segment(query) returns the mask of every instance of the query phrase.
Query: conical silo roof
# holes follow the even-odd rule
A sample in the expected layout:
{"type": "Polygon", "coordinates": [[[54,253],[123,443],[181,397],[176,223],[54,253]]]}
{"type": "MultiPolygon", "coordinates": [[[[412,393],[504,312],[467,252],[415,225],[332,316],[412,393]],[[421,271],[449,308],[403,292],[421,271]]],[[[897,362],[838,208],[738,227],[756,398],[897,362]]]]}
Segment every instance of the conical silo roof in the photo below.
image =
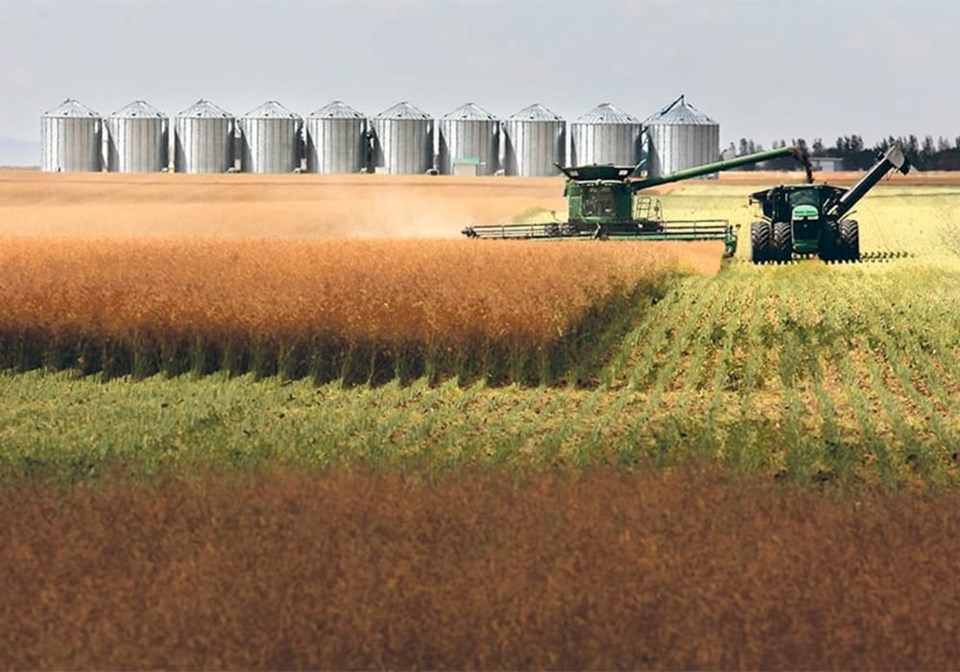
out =
{"type": "Polygon", "coordinates": [[[496,121],[495,117],[479,106],[473,103],[467,103],[446,114],[441,118],[448,120],[483,121],[496,121]]]}
{"type": "Polygon", "coordinates": [[[64,118],[101,118],[98,113],[82,104],[76,100],[68,98],[57,107],[45,113],[43,117],[64,118]]]}
{"type": "Polygon", "coordinates": [[[664,125],[717,125],[717,122],[684,101],[686,96],[682,95],[668,106],[646,119],[645,123],[664,125]]]}
{"type": "Polygon", "coordinates": [[[512,115],[507,119],[511,120],[538,121],[563,121],[562,117],[554,113],[539,103],[536,103],[525,108],[512,115]]]}
{"type": "Polygon", "coordinates": [[[308,117],[315,118],[352,119],[362,119],[366,116],[338,99],[312,112],[308,117]]]}
{"type": "Polygon", "coordinates": [[[156,108],[142,100],[137,100],[114,112],[111,116],[113,118],[166,118],[164,114],[156,108]]]}
{"type": "Polygon", "coordinates": [[[178,117],[207,118],[225,118],[232,119],[234,116],[213,103],[205,99],[199,99],[196,103],[179,113],[178,117]]]}
{"type": "Polygon", "coordinates": [[[578,123],[603,124],[634,124],[640,122],[636,118],[610,103],[603,103],[582,115],[575,120],[578,123]]]}
{"type": "Polygon", "coordinates": [[[243,115],[244,118],[258,118],[281,119],[301,119],[300,115],[296,114],[285,107],[275,100],[270,100],[243,115]]]}
{"type": "Polygon", "coordinates": [[[428,120],[432,118],[408,102],[403,101],[385,110],[376,116],[377,119],[400,119],[423,120],[428,120]]]}

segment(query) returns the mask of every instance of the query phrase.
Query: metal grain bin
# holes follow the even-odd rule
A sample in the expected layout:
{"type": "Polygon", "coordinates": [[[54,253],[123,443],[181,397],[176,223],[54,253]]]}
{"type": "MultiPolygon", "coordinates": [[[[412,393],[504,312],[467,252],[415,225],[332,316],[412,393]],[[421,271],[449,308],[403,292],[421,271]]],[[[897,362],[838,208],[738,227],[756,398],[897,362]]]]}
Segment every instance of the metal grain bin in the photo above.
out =
{"type": "Polygon", "coordinates": [[[315,173],[359,173],[367,166],[369,149],[366,117],[341,101],[335,101],[309,114],[305,126],[307,171],[315,173]]]}
{"type": "Polygon", "coordinates": [[[374,133],[374,164],[379,172],[385,172],[393,174],[423,174],[433,169],[433,134],[434,122],[430,117],[408,102],[401,102],[380,113],[372,121],[372,129],[374,133]]]}
{"type": "Polygon", "coordinates": [[[110,115],[106,120],[107,138],[107,160],[108,170],[112,172],[137,173],[142,172],[159,172],[169,168],[169,120],[163,113],[142,100],[133,102],[110,115]]]}
{"type": "Polygon", "coordinates": [[[233,115],[225,111],[209,101],[201,99],[197,103],[178,114],[175,121],[175,171],[187,173],[224,173],[234,168],[234,142],[236,121],[233,115]]]}
{"type": "Polygon", "coordinates": [[[303,120],[300,116],[288,110],[276,101],[269,101],[240,117],[238,121],[242,139],[242,171],[254,173],[290,173],[299,169],[301,164],[303,120]]]}
{"type": "Polygon", "coordinates": [[[657,176],[717,161],[720,155],[719,144],[719,124],[686,102],[682,94],[678,99],[645,121],[648,153],[647,169],[650,176],[657,176]]]}
{"type": "Polygon", "coordinates": [[[441,117],[439,124],[439,169],[441,174],[493,175],[499,168],[499,121],[492,115],[473,103],[468,103],[441,117]]]}
{"type": "Polygon", "coordinates": [[[643,125],[637,119],[609,103],[603,103],[580,117],[570,124],[571,145],[571,165],[602,164],[627,165],[636,165],[640,160],[643,125]]]}
{"type": "Polygon", "coordinates": [[[41,170],[51,172],[98,172],[102,170],[102,119],[100,115],[73,99],[67,99],[59,106],[45,113],[41,119],[41,170]]]}
{"type": "Polygon", "coordinates": [[[560,174],[554,163],[565,164],[565,123],[563,119],[540,104],[534,104],[514,114],[502,122],[504,145],[504,167],[507,175],[526,176],[544,176],[560,174]]]}

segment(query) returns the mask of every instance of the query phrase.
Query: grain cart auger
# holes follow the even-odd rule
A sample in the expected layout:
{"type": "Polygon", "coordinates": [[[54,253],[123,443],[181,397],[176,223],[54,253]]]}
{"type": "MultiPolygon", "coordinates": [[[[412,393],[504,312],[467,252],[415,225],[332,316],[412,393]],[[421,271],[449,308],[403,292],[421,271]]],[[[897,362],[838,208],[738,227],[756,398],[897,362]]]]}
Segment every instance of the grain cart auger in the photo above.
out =
{"type": "Polygon", "coordinates": [[[647,196],[635,196],[638,192],[653,187],[790,155],[803,162],[805,158],[797,148],[785,148],[753,154],[683,170],[662,176],[637,178],[640,166],[618,166],[610,164],[598,164],[570,167],[557,166],[566,177],[564,192],[568,208],[568,219],[564,222],[470,226],[461,232],[471,238],[514,239],[555,239],[570,238],[636,240],[724,240],[726,256],[733,256],[737,244],[736,231],[727,220],[664,220],[659,201],[647,196]]]}
{"type": "Polygon", "coordinates": [[[816,255],[825,261],[856,261],[860,258],[858,221],[844,218],[859,200],[892,169],[907,175],[911,164],[900,148],[894,145],[849,189],[823,184],[782,185],[752,194],[749,200],[760,204],[764,220],[751,223],[752,262],[757,263],[768,261],[781,262],[789,261],[795,255],[816,255]]]}

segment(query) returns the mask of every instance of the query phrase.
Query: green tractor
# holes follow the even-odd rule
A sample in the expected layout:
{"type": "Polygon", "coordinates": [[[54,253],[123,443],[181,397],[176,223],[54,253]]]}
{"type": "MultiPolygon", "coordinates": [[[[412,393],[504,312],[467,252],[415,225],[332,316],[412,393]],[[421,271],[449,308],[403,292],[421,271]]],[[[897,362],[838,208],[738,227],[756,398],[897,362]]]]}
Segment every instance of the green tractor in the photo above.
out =
{"type": "Polygon", "coordinates": [[[480,225],[465,228],[461,233],[471,238],[516,239],[555,239],[572,238],[628,240],[724,240],[726,256],[734,256],[737,244],[736,231],[727,220],[664,220],[659,200],[636,193],[649,188],[786,156],[793,156],[806,164],[806,158],[797,148],[787,147],[696,167],[657,177],[636,178],[641,166],[619,166],[607,164],[570,167],[557,166],[567,178],[564,189],[568,210],[568,221],[529,224],[480,225]]]}
{"type": "Polygon", "coordinates": [[[897,170],[904,174],[909,172],[910,162],[899,147],[894,146],[888,150],[862,178],[849,189],[823,184],[782,185],[752,194],[749,200],[760,204],[764,219],[751,224],[752,261],[756,263],[769,262],[787,262],[796,255],[816,255],[824,261],[856,261],[860,259],[859,226],[856,220],[846,218],[856,203],[891,170],[897,170]]]}

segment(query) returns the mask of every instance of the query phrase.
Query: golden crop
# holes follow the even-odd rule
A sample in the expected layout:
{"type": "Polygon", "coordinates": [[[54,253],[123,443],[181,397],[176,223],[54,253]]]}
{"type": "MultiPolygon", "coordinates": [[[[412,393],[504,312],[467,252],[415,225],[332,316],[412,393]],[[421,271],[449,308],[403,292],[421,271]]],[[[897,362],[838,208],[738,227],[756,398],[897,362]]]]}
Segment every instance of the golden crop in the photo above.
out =
{"type": "Polygon", "coordinates": [[[44,363],[56,366],[78,364],[90,371],[90,358],[118,372],[177,368],[168,362],[193,357],[189,368],[284,368],[283,353],[295,353],[296,369],[310,368],[304,360],[337,358],[327,350],[346,351],[361,348],[371,357],[397,351],[448,352],[490,347],[532,353],[568,337],[592,310],[602,310],[603,303],[658,284],[677,269],[713,272],[719,266],[720,244],[656,243],[633,244],[380,240],[153,240],[13,238],[0,242],[0,322],[6,365],[24,369],[44,363]],[[275,365],[256,365],[257,359],[278,359],[275,365]]]}

